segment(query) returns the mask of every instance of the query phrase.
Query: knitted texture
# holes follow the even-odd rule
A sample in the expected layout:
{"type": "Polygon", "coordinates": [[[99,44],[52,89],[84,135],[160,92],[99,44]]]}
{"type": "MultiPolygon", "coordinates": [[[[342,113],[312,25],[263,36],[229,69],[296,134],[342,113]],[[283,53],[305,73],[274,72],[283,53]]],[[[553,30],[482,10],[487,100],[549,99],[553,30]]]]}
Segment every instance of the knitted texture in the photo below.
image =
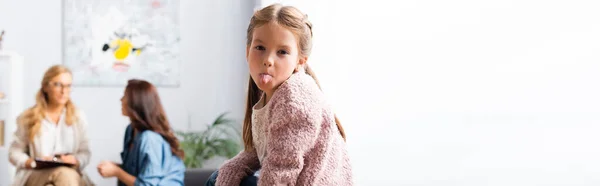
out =
{"type": "Polygon", "coordinates": [[[264,107],[253,110],[253,125],[259,125],[263,127],[253,127],[253,130],[265,130],[252,132],[265,135],[255,136],[254,139],[263,138],[259,140],[254,140],[254,146],[258,148],[251,152],[245,150],[224,164],[220,169],[217,181],[217,186],[238,186],[242,178],[251,174],[260,168],[259,186],[286,185],[334,185],[338,186],[353,185],[352,172],[346,149],[346,145],[336,125],[333,112],[313,78],[303,73],[295,73],[274,92],[272,98],[264,107]]]}

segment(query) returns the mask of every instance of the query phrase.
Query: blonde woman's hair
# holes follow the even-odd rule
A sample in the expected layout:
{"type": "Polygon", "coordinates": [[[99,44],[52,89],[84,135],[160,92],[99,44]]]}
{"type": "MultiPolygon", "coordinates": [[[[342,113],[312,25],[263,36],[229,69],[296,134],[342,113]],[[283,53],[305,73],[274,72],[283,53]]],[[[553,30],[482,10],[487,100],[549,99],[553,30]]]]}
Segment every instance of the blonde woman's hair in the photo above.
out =
{"type": "MultiPolygon", "coordinates": [[[[255,29],[268,23],[272,23],[277,24],[291,31],[295,35],[298,40],[299,56],[308,58],[311,52],[312,46],[312,25],[308,20],[306,15],[296,8],[291,6],[283,6],[280,4],[273,4],[255,12],[250,21],[247,31],[247,47],[250,47],[253,39],[253,33],[255,29]]],[[[252,108],[260,99],[262,92],[254,82],[251,77],[249,77],[248,86],[248,92],[245,116],[243,124],[243,137],[245,150],[250,151],[254,149],[253,143],[251,118],[252,114],[252,108]]],[[[303,73],[310,75],[315,81],[320,88],[319,83],[313,70],[305,63],[303,73]]],[[[346,140],[346,135],[342,126],[337,116],[334,116],[337,127],[342,137],[346,140]]]]}
{"type": "MultiPolygon", "coordinates": [[[[44,75],[41,84],[41,86],[36,95],[36,101],[35,105],[27,109],[18,119],[20,124],[24,125],[28,132],[29,139],[33,140],[36,135],[38,134],[41,127],[41,122],[46,116],[46,110],[48,106],[48,95],[44,92],[44,88],[50,85],[50,80],[64,73],[68,73],[71,74],[71,71],[67,68],[61,65],[54,65],[47,70],[44,75]]],[[[66,118],[65,123],[70,126],[76,122],[77,118],[76,109],[74,105],[70,99],[65,105],[66,111],[66,118]]]]}

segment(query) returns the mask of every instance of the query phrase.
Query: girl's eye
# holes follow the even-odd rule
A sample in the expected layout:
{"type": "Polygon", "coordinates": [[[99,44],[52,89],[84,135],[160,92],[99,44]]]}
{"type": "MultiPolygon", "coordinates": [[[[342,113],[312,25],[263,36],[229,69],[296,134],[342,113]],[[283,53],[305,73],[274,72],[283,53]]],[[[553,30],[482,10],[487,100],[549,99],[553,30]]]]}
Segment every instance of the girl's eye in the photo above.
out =
{"type": "Polygon", "coordinates": [[[262,46],[255,46],[257,47],[253,47],[257,50],[261,50],[261,51],[266,49],[262,46]]]}
{"type": "Polygon", "coordinates": [[[288,54],[290,53],[284,50],[279,50],[278,53],[284,55],[288,54]]]}

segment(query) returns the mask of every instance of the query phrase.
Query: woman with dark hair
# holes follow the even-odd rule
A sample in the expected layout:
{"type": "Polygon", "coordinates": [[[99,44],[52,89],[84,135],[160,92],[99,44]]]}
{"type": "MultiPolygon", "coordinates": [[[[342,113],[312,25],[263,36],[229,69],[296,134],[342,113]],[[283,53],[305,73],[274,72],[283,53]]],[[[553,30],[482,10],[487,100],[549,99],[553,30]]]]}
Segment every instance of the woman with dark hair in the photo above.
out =
{"type": "Polygon", "coordinates": [[[122,114],[130,118],[131,123],[126,130],[124,141],[124,149],[121,155],[123,165],[118,165],[112,162],[104,161],[98,165],[98,171],[104,177],[117,177],[119,181],[119,186],[128,185],[184,185],[184,179],[185,167],[183,162],[184,152],[180,148],[179,143],[167,119],[156,88],[149,82],[141,80],[130,80],[126,88],[124,95],[121,99],[122,107],[122,114]]]}

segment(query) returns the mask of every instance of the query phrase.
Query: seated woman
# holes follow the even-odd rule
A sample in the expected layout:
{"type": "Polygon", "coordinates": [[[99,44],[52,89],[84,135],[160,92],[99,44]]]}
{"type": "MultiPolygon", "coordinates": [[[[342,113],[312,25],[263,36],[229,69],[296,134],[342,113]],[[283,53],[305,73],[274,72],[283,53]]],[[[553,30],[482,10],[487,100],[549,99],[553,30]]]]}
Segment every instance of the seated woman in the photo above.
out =
{"type": "Polygon", "coordinates": [[[14,140],[11,144],[9,151],[9,160],[17,169],[13,185],[30,185],[34,186],[47,185],[61,186],[66,185],[93,185],[83,171],[90,158],[86,128],[87,123],[84,114],[76,108],[70,98],[72,78],[71,73],[66,67],[56,65],[48,69],[44,74],[39,91],[36,96],[36,104],[22,113],[18,118],[18,125],[14,140]],[[36,164],[35,159],[52,160],[59,160],[75,165],[72,167],[61,167],[41,169],[36,164]]]}
{"type": "Polygon", "coordinates": [[[130,186],[135,185],[167,185],[171,186],[180,185],[184,185],[184,179],[185,167],[183,162],[184,152],[180,149],[178,140],[175,136],[171,127],[167,119],[157,91],[155,87],[147,81],[139,80],[130,80],[126,88],[124,95],[121,99],[122,107],[122,114],[130,119],[131,123],[127,127],[124,140],[124,148],[121,154],[123,165],[118,165],[112,162],[104,161],[98,165],[98,171],[104,177],[117,177],[119,181],[120,186],[126,185],[130,186]]]}

